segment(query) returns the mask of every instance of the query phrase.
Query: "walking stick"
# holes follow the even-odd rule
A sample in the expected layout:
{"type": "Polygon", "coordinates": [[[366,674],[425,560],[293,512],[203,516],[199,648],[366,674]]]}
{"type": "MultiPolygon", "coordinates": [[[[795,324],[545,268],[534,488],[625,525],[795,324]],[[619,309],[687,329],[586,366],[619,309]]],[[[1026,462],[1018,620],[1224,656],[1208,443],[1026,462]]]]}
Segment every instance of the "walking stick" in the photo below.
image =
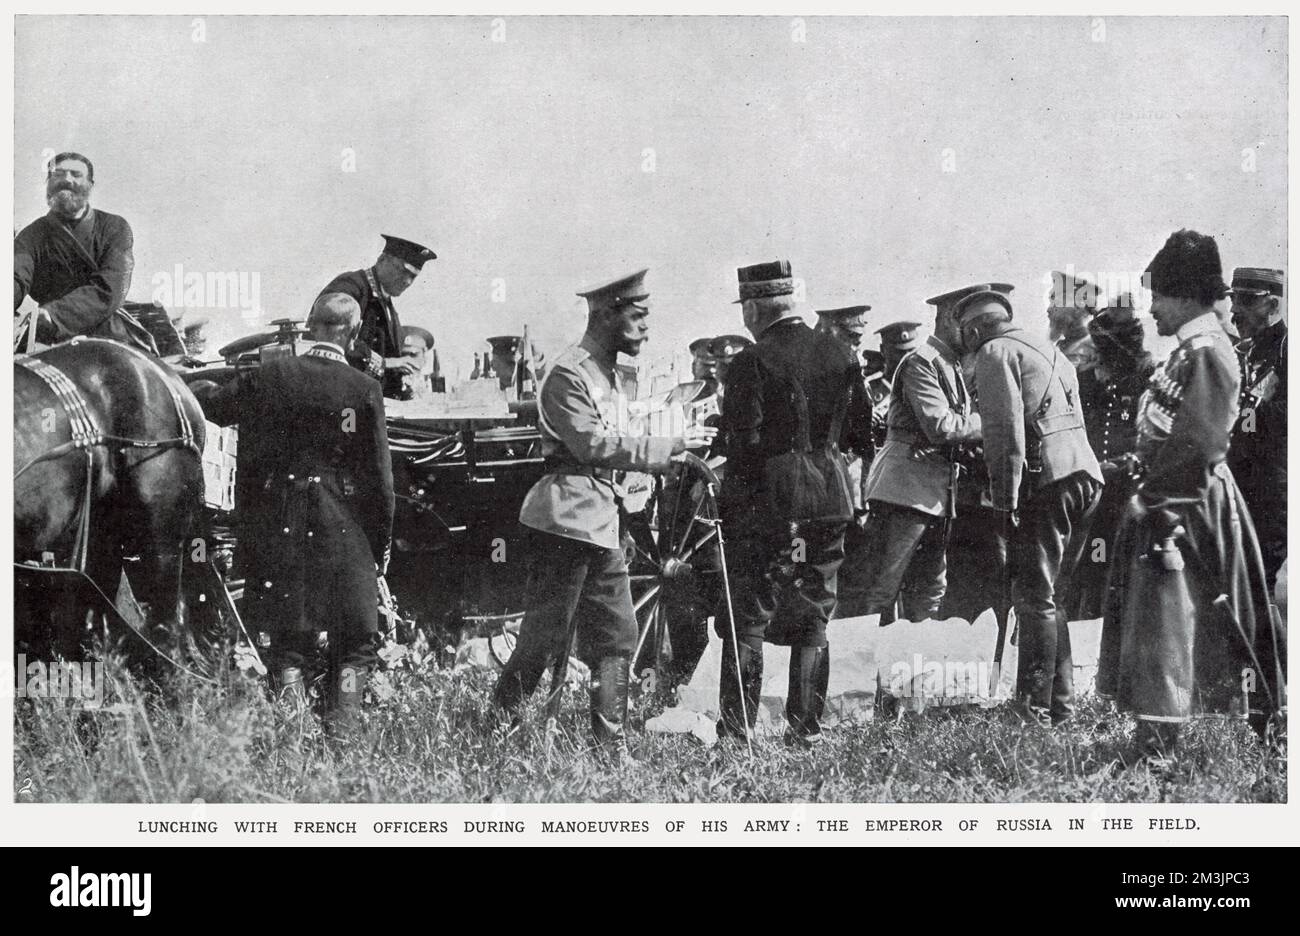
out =
{"type": "MultiPolygon", "coordinates": [[[[748,754],[751,762],[754,756],[744,689],[744,681],[741,673],[736,626],[730,588],[722,525],[720,518],[704,521],[714,526],[717,531],[718,549],[724,589],[732,650],[748,754]]],[[[713,481],[708,481],[707,486],[710,495],[716,504],[716,489],[713,481]]]]}

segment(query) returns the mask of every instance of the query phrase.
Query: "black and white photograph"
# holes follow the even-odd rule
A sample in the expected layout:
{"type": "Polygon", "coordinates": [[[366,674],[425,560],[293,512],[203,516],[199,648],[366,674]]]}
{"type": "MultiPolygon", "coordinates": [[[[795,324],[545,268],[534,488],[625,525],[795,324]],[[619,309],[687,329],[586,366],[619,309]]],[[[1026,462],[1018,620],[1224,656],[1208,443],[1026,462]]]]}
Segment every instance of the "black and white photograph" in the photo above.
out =
{"type": "MultiPolygon", "coordinates": [[[[437,832],[542,832],[552,816],[634,838],[666,823],[605,807],[760,806],[766,832],[830,833],[837,805],[889,805],[881,831],[927,833],[927,807],[1002,808],[1009,829],[1059,837],[1107,827],[1108,816],[1178,816],[1167,829],[1233,834],[1202,808],[1248,803],[1240,821],[1265,827],[1287,794],[1288,19],[1275,15],[365,15],[17,15],[13,21],[13,607],[8,619],[13,793],[7,816],[39,803],[184,808],[130,811],[130,832],[234,834],[231,819],[274,819],[301,840],[305,805],[475,806],[474,821],[432,819],[437,832]]],[[[358,826],[371,838],[416,813],[371,811],[358,826]]],[[[727,832],[690,812],[686,833],[727,832]]],[[[853,812],[855,837],[875,820],[853,812]]]]}

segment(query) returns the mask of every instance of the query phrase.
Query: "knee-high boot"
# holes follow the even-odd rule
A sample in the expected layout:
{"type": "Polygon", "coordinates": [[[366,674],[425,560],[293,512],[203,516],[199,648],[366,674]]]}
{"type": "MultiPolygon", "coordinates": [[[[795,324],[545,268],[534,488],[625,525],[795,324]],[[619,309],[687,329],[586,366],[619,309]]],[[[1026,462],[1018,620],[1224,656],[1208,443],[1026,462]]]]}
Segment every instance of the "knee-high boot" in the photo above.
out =
{"type": "Polygon", "coordinates": [[[829,647],[796,646],[791,648],[786,716],[788,725],[786,740],[815,744],[822,737],[820,719],[823,713],[829,678],[829,647]]]}
{"type": "Polygon", "coordinates": [[[739,679],[736,670],[736,656],[729,641],[724,641],[723,654],[720,677],[720,707],[721,717],[717,725],[717,732],[720,739],[730,736],[745,738],[748,729],[752,729],[756,723],[761,694],[763,667],[762,649],[740,644],[738,650],[740,669],[739,679]],[[740,691],[743,684],[743,697],[740,691]]]}
{"type": "Polygon", "coordinates": [[[593,668],[590,690],[592,728],[597,743],[626,754],[625,724],[628,702],[630,657],[623,655],[602,657],[593,668]]]}

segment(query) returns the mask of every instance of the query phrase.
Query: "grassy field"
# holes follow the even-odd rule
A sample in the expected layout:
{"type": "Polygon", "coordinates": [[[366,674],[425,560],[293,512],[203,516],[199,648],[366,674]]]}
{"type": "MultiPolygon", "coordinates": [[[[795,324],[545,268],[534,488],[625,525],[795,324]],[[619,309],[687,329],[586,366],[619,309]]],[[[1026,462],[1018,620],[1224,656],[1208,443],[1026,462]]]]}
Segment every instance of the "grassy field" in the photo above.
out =
{"type": "Polygon", "coordinates": [[[558,730],[547,745],[540,697],[532,702],[523,730],[504,738],[489,703],[494,674],[479,670],[453,671],[410,655],[392,664],[379,680],[360,735],[344,743],[326,736],[316,715],[295,716],[269,699],[259,678],[233,669],[214,685],[177,674],[158,686],[110,665],[107,697],[98,711],[44,699],[18,699],[15,730],[15,788],[20,802],[607,802],[1278,802],[1286,797],[1286,754],[1266,753],[1244,724],[1217,719],[1200,721],[1188,729],[1181,758],[1170,767],[1123,766],[1133,723],[1087,702],[1071,730],[1027,728],[994,711],[928,715],[839,727],[813,752],[792,751],[777,740],[759,741],[751,762],[742,746],[707,746],[688,735],[648,734],[638,729],[663,703],[652,699],[634,702],[630,745],[637,764],[613,770],[590,751],[585,692],[567,691],[558,730]]]}

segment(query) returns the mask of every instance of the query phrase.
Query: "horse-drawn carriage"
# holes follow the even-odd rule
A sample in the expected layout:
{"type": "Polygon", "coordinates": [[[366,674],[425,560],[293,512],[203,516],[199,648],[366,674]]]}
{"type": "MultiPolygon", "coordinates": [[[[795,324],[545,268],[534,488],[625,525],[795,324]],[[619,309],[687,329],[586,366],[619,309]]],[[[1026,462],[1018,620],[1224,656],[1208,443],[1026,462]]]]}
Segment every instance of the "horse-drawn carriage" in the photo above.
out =
{"type": "MultiPolygon", "coordinates": [[[[432,409],[398,403],[391,405],[388,426],[397,504],[393,556],[388,572],[388,623],[400,620],[436,631],[439,638],[501,632],[522,615],[525,579],[518,561],[524,542],[517,519],[524,495],[543,472],[534,401],[500,402],[489,412],[467,408],[432,409]]],[[[170,370],[127,349],[135,369],[171,391],[137,401],[154,437],[133,440],[169,466],[170,477],[152,479],[154,486],[180,479],[187,511],[171,517],[168,546],[129,536],[140,518],[96,517],[88,523],[123,568],[135,572],[152,562],[177,571],[147,589],[150,607],[160,608],[159,587],[178,596],[174,611],[168,603],[164,616],[175,625],[185,621],[186,597],[228,631],[237,626],[242,587],[233,539],[239,505],[233,499],[237,436],[203,421],[195,397],[184,388],[204,381],[219,383],[274,356],[298,353],[302,330],[297,323],[281,319],[274,330],[244,337],[221,348],[219,362],[170,370]],[[202,541],[203,563],[182,562],[184,544],[202,541]],[[182,445],[184,432],[164,427],[177,413],[189,416],[190,439],[182,445]]],[[[625,537],[643,646],[637,670],[659,669],[669,649],[669,615],[690,615],[705,625],[694,594],[715,591],[700,584],[721,574],[716,562],[700,562],[716,534],[716,478],[707,465],[693,457],[670,479],[642,477],[628,487],[625,537]]],[[[123,594],[138,576],[90,571],[69,545],[49,549],[20,535],[19,570],[37,594],[61,574],[77,577],[108,610],[143,635],[145,626],[123,594]]],[[[18,393],[16,430],[39,467],[22,469],[24,497],[51,472],[85,471],[84,457],[96,476],[138,449],[69,436],[52,447],[30,423],[42,406],[18,393]]],[[[21,359],[18,371],[32,377],[31,362],[56,359],[76,385],[78,362],[92,350],[101,358],[108,342],[78,341],[21,359]]],[[[63,484],[64,499],[93,516],[96,491],[63,484]]],[[[47,386],[44,394],[62,414],[78,393],[51,396],[47,386]]],[[[678,404],[699,390],[688,385],[657,402],[678,404]]],[[[137,478],[135,467],[122,472],[124,482],[137,478]]],[[[195,630],[193,612],[186,632],[195,630]]]]}
{"type": "MultiPolygon", "coordinates": [[[[534,401],[493,398],[484,406],[482,394],[469,395],[457,406],[455,390],[442,403],[389,401],[388,426],[396,502],[392,556],[387,577],[394,606],[386,609],[391,620],[401,619],[451,637],[499,632],[522,615],[525,579],[518,559],[525,542],[517,519],[524,496],[544,472],[534,401]]],[[[639,667],[658,670],[669,653],[669,613],[698,614],[691,596],[717,590],[700,587],[700,579],[719,577],[717,562],[700,562],[716,531],[716,477],[705,463],[692,457],[670,480],[640,476],[627,486],[625,539],[643,645],[639,667]]],[[[255,367],[271,356],[298,353],[302,332],[297,322],[278,320],[273,331],[248,336],[221,348],[222,364],[184,374],[188,381],[228,379],[241,368],[255,367]]],[[[701,386],[691,383],[642,406],[645,426],[654,425],[654,410],[690,402],[701,386]]],[[[230,512],[222,508],[213,518],[218,527],[228,527],[230,512]]]]}

